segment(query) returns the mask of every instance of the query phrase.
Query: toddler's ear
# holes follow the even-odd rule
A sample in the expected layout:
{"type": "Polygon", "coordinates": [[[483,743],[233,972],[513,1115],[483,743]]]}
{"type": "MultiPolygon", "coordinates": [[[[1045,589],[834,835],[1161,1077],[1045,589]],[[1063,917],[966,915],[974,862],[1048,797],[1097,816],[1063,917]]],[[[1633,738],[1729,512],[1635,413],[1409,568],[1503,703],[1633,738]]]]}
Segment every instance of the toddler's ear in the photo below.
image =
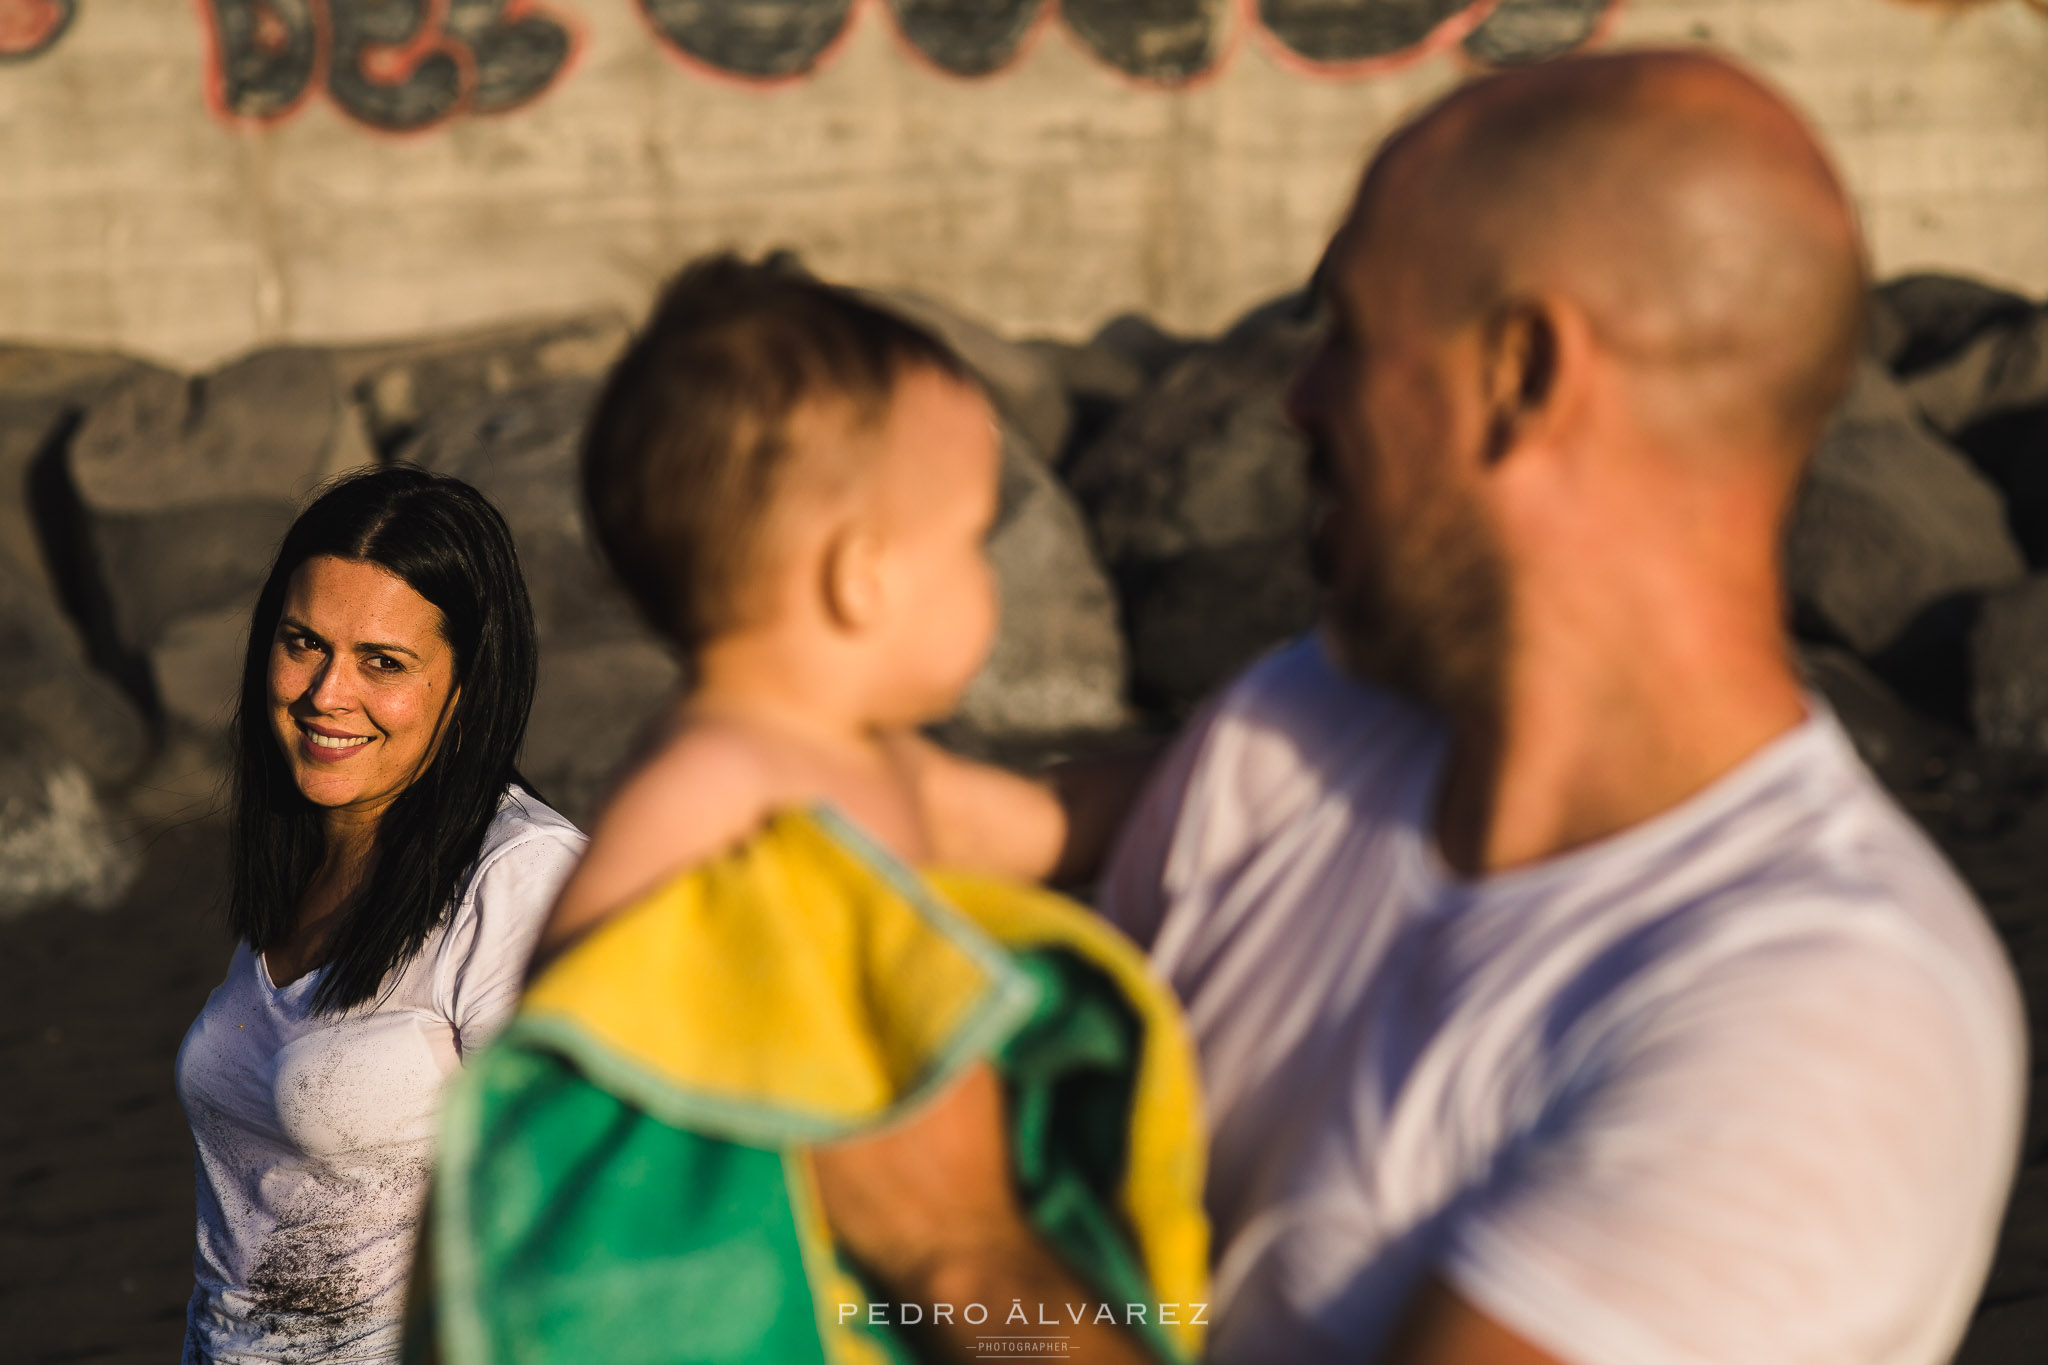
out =
{"type": "Polygon", "coordinates": [[[868,629],[881,615],[884,595],[881,539],[868,527],[853,521],[842,524],[828,540],[821,566],[823,604],[828,621],[844,632],[857,633],[868,629]]]}

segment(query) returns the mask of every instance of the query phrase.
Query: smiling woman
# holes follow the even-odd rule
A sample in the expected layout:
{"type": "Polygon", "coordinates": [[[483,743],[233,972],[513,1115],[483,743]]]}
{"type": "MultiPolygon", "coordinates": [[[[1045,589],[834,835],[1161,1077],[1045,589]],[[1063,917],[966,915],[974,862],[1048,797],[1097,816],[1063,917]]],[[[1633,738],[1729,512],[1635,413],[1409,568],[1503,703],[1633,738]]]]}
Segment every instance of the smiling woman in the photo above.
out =
{"type": "Polygon", "coordinates": [[[584,844],[581,833],[532,794],[514,767],[536,680],[531,611],[508,529],[496,510],[468,484],[403,465],[349,477],[325,490],[288,532],[255,608],[237,715],[231,926],[240,941],[227,971],[180,1048],[176,1078],[197,1148],[198,1239],[185,1362],[396,1361],[400,1312],[444,1081],[510,1016],[535,933],[584,844]]]}

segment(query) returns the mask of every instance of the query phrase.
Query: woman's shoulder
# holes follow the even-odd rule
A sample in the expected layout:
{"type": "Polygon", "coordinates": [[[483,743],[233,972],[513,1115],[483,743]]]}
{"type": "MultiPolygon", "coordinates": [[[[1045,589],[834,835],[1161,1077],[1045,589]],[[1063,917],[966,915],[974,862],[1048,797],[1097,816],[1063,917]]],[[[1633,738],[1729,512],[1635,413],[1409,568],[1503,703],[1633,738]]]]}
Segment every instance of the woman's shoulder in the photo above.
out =
{"type": "Polygon", "coordinates": [[[566,817],[525,788],[511,784],[501,798],[499,809],[488,827],[454,918],[456,922],[479,915],[502,923],[508,919],[523,920],[542,916],[582,855],[589,838],[566,817]]]}
{"type": "Polygon", "coordinates": [[[479,871],[508,850],[525,844],[540,843],[557,845],[579,855],[588,842],[588,836],[570,820],[523,786],[511,783],[502,794],[498,810],[487,829],[478,857],[479,871]]]}
{"type": "Polygon", "coordinates": [[[493,982],[502,977],[515,980],[556,896],[581,857],[588,838],[572,822],[527,789],[509,785],[488,828],[473,869],[433,951],[435,980],[452,992],[471,975],[493,982]]]}

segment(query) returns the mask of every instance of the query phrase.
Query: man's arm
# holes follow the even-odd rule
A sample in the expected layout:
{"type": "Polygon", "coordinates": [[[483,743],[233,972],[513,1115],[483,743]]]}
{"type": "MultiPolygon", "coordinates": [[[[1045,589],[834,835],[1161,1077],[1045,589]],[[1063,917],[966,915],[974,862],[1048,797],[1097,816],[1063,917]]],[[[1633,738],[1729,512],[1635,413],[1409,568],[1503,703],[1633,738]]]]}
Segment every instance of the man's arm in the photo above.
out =
{"type": "MultiPolygon", "coordinates": [[[[876,1136],[820,1147],[812,1155],[825,1218],[849,1254],[899,1303],[1007,1306],[1014,1301],[1049,1307],[1061,1316],[1071,1355],[1092,1365],[1153,1365],[1153,1358],[1135,1339],[1114,1327],[1095,1326],[1088,1311],[1073,1326],[1065,1305],[1093,1305],[1093,1295],[1032,1231],[1015,1199],[1008,1162],[1000,1082],[984,1063],[970,1070],[940,1098],[910,1121],[876,1136]]],[[[976,1329],[963,1321],[928,1326],[917,1341],[921,1356],[948,1363],[977,1352],[976,1329]]]]}
{"type": "Polygon", "coordinates": [[[1410,1300],[1395,1338],[1375,1365],[1569,1365],[1530,1343],[1469,1302],[1439,1278],[1431,1276],[1410,1300]]]}
{"type": "Polygon", "coordinates": [[[1778,913],[1795,925],[1675,978],[1666,996],[1612,1016],[1590,1040],[1569,1092],[1450,1229],[1438,1275],[1417,1295],[1382,1365],[1667,1365],[1670,1361],[1863,1360],[1883,1340],[1896,1360],[1945,1360],[1961,1333],[1996,1235],[2021,1117],[2021,1033],[2015,1010],[2002,1027],[1958,989],[1960,975],[1930,968],[1929,939],[1852,931],[1831,907],[1790,902],[1778,913]]]}
{"type": "MultiPolygon", "coordinates": [[[[1094,1306],[1091,1293],[1030,1229],[1013,1197],[1003,1134],[1000,1085],[990,1067],[977,1066],[917,1118],[881,1135],[819,1148],[812,1156],[826,1218],[849,1253],[898,1303],[1010,1305],[1046,1305],[1062,1316],[1072,1358],[1095,1365],[1152,1365],[1152,1358],[1136,1339],[1114,1327],[1094,1326],[1092,1311],[1066,1315],[1066,1304],[1094,1306]]],[[[1375,1365],[1568,1365],[1522,1339],[1433,1277],[1412,1299],[1394,1343],[1375,1365]]],[[[976,1349],[974,1328],[958,1320],[926,1327],[918,1341],[921,1356],[948,1362],[976,1349]]]]}

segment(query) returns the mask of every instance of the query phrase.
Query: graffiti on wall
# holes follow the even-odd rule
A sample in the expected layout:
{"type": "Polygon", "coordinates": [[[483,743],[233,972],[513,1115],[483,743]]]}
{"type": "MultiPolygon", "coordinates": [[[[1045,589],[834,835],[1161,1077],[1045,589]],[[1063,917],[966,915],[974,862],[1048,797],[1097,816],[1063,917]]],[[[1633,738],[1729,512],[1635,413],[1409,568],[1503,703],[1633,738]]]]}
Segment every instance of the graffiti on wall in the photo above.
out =
{"type": "Polygon", "coordinates": [[[24,60],[46,52],[62,36],[74,17],[76,0],[0,0],[0,62],[24,60]]]}
{"type": "MultiPolygon", "coordinates": [[[[882,12],[898,38],[922,60],[955,77],[991,76],[1018,60],[1037,31],[1056,21],[1098,59],[1135,80],[1171,87],[1217,71],[1247,28],[1280,60],[1308,72],[1349,76],[1458,42],[1468,58],[1490,66],[1543,59],[1587,44],[1617,0],[613,0],[636,7],[656,41],[696,67],[754,83],[800,79],[818,69],[868,9],[882,12]]],[[[575,23],[537,0],[198,0],[208,30],[211,98],[223,116],[239,121],[271,122],[292,114],[317,92],[363,125],[396,133],[432,128],[459,116],[502,113],[528,104],[559,81],[578,47],[575,23]]],[[[72,22],[79,0],[0,0],[0,61],[27,59],[49,50],[72,22]]]]}
{"type": "MultiPolygon", "coordinates": [[[[1054,15],[1084,47],[1116,70],[1143,81],[1171,86],[1211,73],[1226,59],[1235,25],[1246,22],[1290,64],[1316,71],[1342,75],[1462,39],[1466,54],[1486,64],[1508,64],[1556,55],[1588,42],[1614,0],[1442,0],[1058,0],[880,0],[900,38],[921,57],[956,77],[983,77],[1002,70],[1020,55],[1030,34],[1054,15]]],[[[635,0],[658,38],[681,56],[717,71],[761,82],[801,77],[815,70],[846,35],[862,6],[855,0],[635,0]]]]}
{"type": "Polygon", "coordinates": [[[568,23],[527,0],[203,0],[212,40],[213,99],[232,118],[268,121],[294,112],[317,87],[348,116],[374,128],[401,133],[435,126],[461,114],[493,114],[521,107],[548,89],[569,62],[576,36],[568,23]]]}

